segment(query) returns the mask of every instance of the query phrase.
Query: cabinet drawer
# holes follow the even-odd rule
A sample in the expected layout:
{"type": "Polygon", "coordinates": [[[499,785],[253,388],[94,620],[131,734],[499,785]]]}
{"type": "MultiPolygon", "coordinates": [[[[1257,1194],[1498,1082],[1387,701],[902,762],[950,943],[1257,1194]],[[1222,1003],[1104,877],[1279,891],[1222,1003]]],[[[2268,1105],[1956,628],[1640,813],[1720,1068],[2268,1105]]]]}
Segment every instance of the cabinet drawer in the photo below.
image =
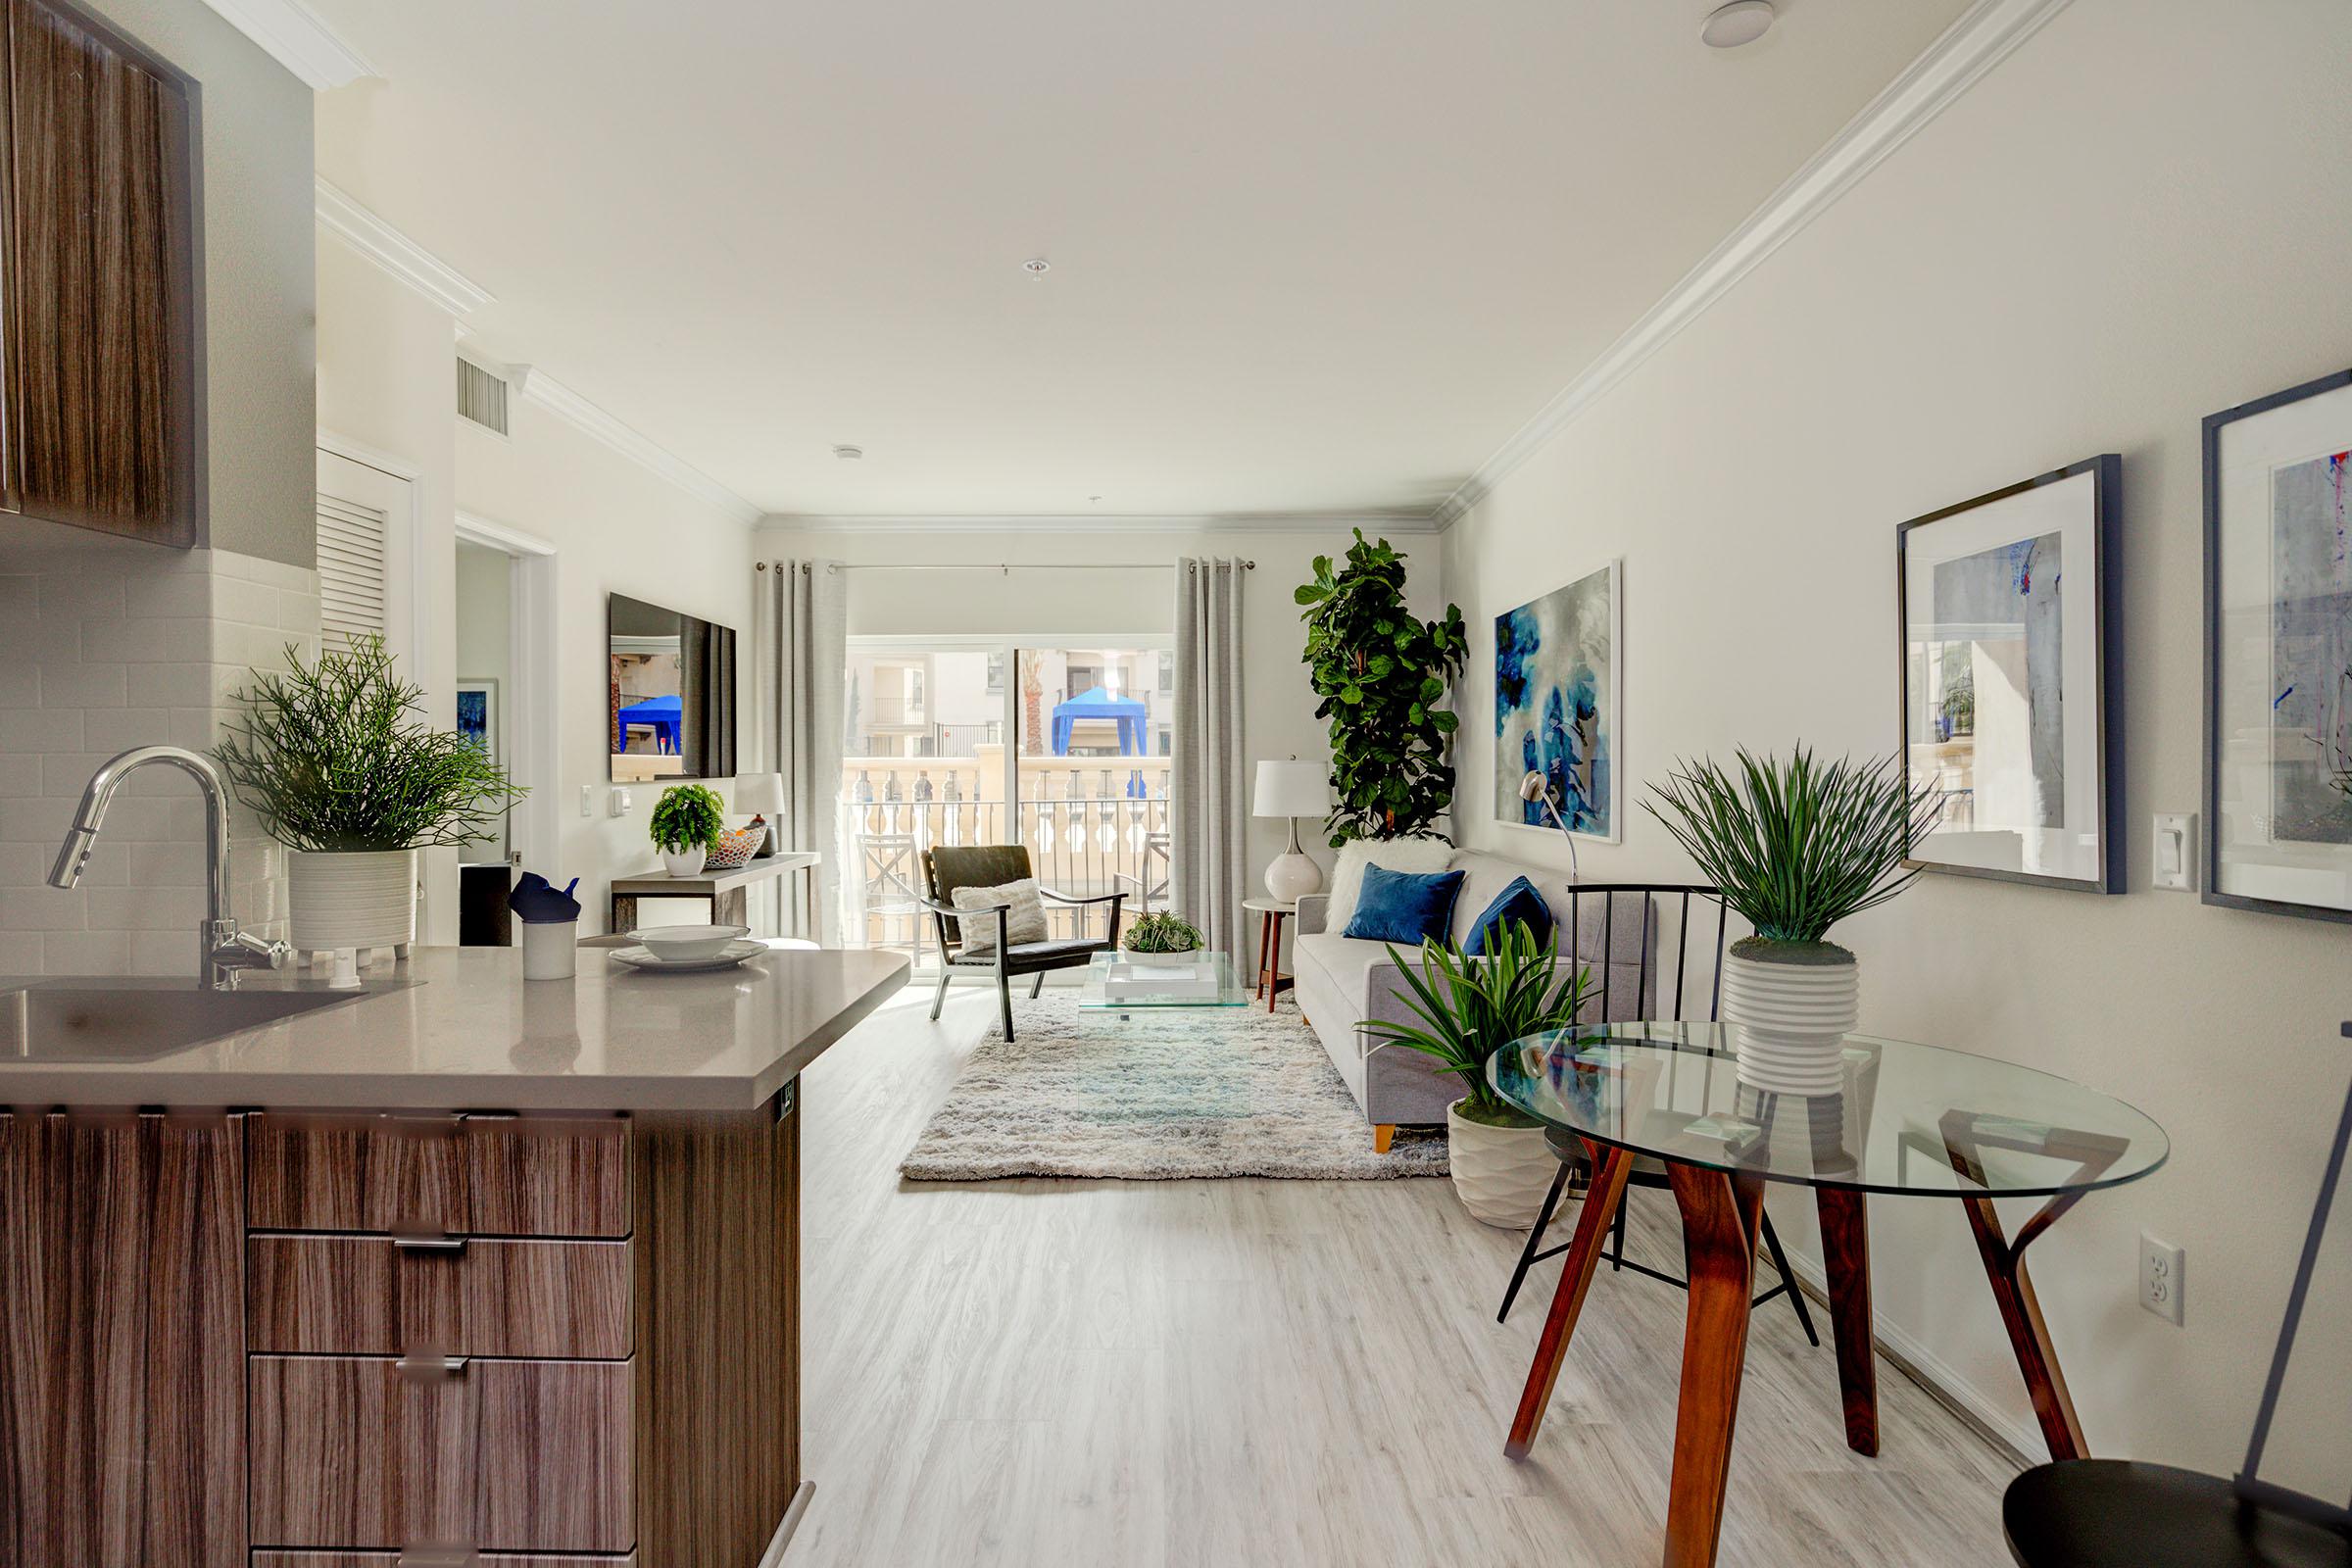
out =
{"type": "Polygon", "coordinates": [[[634,1551],[623,1555],[542,1555],[518,1556],[495,1553],[453,1556],[424,1549],[405,1555],[399,1552],[262,1551],[253,1554],[250,1568],[636,1568],[638,1557],[634,1551]]]}
{"type": "Polygon", "coordinates": [[[465,1542],[479,1551],[621,1553],[634,1547],[631,1363],[479,1359],[452,1373],[416,1374],[391,1358],[252,1356],[248,1362],[251,1540],[256,1546],[395,1550],[410,1543],[465,1542]]]}
{"type": "Polygon", "coordinates": [[[465,1240],[450,1248],[422,1248],[384,1236],[252,1236],[247,1243],[248,1348],[255,1352],[393,1356],[428,1353],[465,1356],[620,1359],[632,1353],[629,1241],[465,1240]]]}
{"type": "Polygon", "coordinates": [[[248,1223],[257,1229],[522,1236],[619,1237],[630,1231],[629,1125],[624,1117],[316,1115],[257,1113],[247,1117],[248,1223]]]}

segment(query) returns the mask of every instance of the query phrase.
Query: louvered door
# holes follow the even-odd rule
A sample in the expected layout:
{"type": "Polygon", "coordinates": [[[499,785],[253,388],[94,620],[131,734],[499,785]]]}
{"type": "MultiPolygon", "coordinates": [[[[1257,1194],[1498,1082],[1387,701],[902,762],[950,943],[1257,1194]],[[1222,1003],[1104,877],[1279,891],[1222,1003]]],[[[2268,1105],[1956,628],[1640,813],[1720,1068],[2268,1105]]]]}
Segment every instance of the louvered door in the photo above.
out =
{"type": "Polygon", "coordinates": [[[334,651],[361,637],[380,635],[406,677],[414,680],[414,481],[399,459],[361,448],[339,436],[322,439],[316,464],[316,518],[323,649],[334,651]]]}
{"type": "Polygon", "coordinates": [[[317,521],[322,641],[329,649],[369,636],[381,636],[388,630],[386,546],[389,518],[382,510],[320,492],[318,498],[317,521]]]}

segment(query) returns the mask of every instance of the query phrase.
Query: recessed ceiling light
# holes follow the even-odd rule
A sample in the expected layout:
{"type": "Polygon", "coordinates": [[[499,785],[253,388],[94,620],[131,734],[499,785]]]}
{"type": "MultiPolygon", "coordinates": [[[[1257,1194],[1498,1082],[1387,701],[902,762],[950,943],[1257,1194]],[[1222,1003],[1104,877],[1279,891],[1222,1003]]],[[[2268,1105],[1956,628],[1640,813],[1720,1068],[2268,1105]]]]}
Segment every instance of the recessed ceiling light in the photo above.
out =
{"type": "Polygon", "coordinates": [[[1704,44],[1721,49],[1733,49],[1754,42],[1768,31],[1776,18],[1776,10],[1769,0],[1733,0],[1713,11],[1702,21],[1701,37],[1704,44]]]}
{"type": "Polygon", "coordinates": [[[1023,270],[1033,278],[1042,278],[1052,268],[1051,262],[1043,257],[1032,257],[1021,264],[1023,270]]]}
{"type": "Polygon", "coordinates": [[[862,449],[857,445],[836,444],[831,447],[832,454],[837,460],[852,461],[862,459],[863,454],[862,449]]]}

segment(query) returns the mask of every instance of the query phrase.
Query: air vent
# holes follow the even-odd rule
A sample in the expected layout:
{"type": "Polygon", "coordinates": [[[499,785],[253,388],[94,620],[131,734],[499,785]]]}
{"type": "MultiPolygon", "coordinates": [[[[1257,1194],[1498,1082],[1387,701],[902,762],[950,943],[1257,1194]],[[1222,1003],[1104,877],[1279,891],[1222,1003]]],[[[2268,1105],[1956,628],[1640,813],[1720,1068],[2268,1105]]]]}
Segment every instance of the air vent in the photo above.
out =
{"type": "Polygon", "coordinates": [[[457,360],[457,409],[460,416],[501,435],[508,434],[508,382],[463,357],[457,360]]]}

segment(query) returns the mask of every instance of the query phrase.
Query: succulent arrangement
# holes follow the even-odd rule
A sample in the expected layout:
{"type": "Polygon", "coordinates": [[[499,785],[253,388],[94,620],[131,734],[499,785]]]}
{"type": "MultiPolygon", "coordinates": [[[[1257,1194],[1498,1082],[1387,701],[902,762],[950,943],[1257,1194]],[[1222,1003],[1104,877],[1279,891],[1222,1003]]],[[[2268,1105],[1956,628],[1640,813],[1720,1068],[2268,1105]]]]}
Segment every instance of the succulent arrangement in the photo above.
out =
{"type": "Polygon", "coordinates": [[[716,845],[723,830],[723,801],[714,791],[701,785],[683,784],[666,789],[651,816],[650,835],[654,844],[665,853],[681,853],[698,847],[708,851],[716,845]]]}
{"type": "Polygon", "coordinates": [[[1144,914],[1131,925],[1121,940],[1121,946],[1129,953],[1147,955],[1179,954],[1197,951],[1203,945],[1202,935],[1198,928],[1171,913],[1163,911],[1144,914]]]}

